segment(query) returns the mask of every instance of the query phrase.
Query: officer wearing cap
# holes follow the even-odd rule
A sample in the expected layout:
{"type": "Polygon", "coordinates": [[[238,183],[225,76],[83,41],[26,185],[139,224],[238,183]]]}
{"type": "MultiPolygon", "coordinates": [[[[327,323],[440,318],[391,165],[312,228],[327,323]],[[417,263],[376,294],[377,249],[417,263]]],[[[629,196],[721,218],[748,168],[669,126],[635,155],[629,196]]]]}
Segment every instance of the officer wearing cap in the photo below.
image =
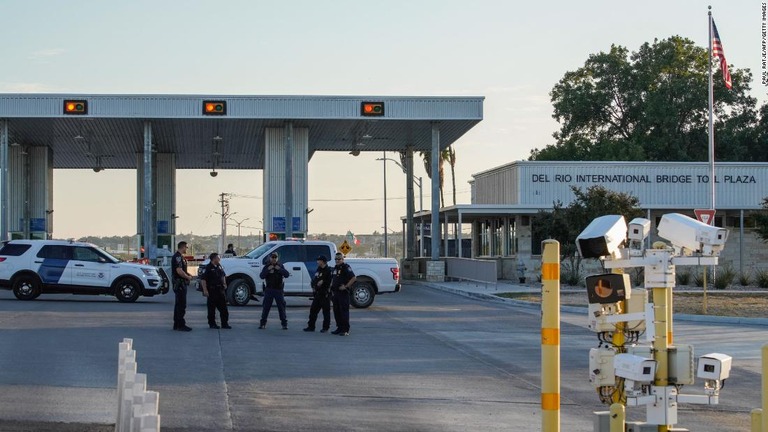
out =
{"type": "Polygon", "coordinates": [[[210,254],[208,263],[205,268],[201,281],[203,296],[207,297],[207,317],[210,329],[231,329],[228,323],[229,315],[225,296],[226,280],[226,275],[221,265],[221,257],[216,252],[210,254]],[[216,324],[215,313],[218,308],[222,326],[220,327],[216,324]]]}
{"type": "Polygon", "coordinates": [[[185,317],[187,294],[187,288],[192,277],[187,271],[187,263],[184,257],[188,247],[186,241],[182,241],[177,244],[177,250],[172,259],[172,283],[175,296],[174,314],[173,319],[174,321],[173,330],[180,331],[192,331],[190,327],[186,326],[185,317]]]}
{"type": "Polygon", "coordinates": [[[331,288],[333,299],[333,308],[337,329],[330,333],[343,336],[348,336],[350,330],[349,317],[350,295],[350,290],[356,281],[356,277],[350,266],[344,262],[344,256],[340,253],[336,253],[335,258],[335,266],[332,272],[333,275],[331,284],[331,288]]]}
{"type": "Polygon", "coordinates": [[[330,287],[332,276],[331,268],[327,264],[328,258],[323,255],[317,256],[317,269],[311,282],[311,287],[313,291],[313,301],[310,309],[308,326],[302,330],[307,332],[311,332],[315,330],[315,325],[320,309],[323,313],[323,323],[321,333],[328,332],[330,325],[330,287]]]}
{"type": "Polygon", "coordinates": [[[288,330],[283,290],[284,286],[284,278],[289,277],[289,273],[285,268],[278,260],[278,254],[274,252],[270,254],[270,262],[263,267],[260,273],[260,278],[264,280],[266,284],[262,307],[262,312],[259,329],[266,328],[267,319],[272,305],[273,299],[276,303],[283,330],[288,330]]]}

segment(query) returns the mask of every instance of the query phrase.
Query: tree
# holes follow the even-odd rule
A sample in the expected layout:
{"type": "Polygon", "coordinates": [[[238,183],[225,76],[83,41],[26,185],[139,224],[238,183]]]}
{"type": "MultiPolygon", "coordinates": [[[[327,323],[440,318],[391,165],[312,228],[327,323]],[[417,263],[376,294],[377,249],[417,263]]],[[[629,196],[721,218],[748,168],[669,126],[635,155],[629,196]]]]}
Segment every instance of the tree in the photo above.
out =
{"type": "MultiPolygon", "coordinates": [[[[755,232],[758,237],[765,242],[768,243],[768,213],[764,212],[754,212],[752,216],[754,218],[756,227],[755,232]]],[[[763,209],[768,210],[768,196],[763,199],[762,205],[763,209]]]]}
{"type": "MultiPolygon", "coordinates": [[[[703,161],[708,159],[708,66],[713,65],[715,73],[714,99],[716,152],[716,160],[742,160],[755,154],[744,150],[745,146],[754,145],[758,120],[755,98],[748,96],[751,74],[748,69],[730,68],[734,87],[729,91],[722,84],[722,74],[716,60],[709,57],[707,49],[696,46],[691,40],[677,36],[644,44],[631,55],[626,47],[612,45],[610,51],[591,55],[580,69],[569,72],[555,85],[550,94],[554,110],[553,116],[562,126],[554,135],[555,143],[544,148],[531,150],[530,160],[600,160],[703,161]]],[[[764,119],[768,114],[764,106],[762,113],[764,119]]]]}
{"type": "Polygon", "coordinates": [[[456,155],[455,151],[452,146],[448,146],[442,153],[442,157],[445,161],[449,163],[451,171],[452,187],[452,191],[453,205],[456,205],[456,184],[455,173],[456,155]]]}
{"type": "Polygon", "coordinates": [[[581,257],[577,255],[576,238],[583,229],[596,217],[611,214],[623,215],[627,222],[642,215],[638,198],[629,194],[612,191],[600,185],[595,185],[583,190],[575,186],[570,187],[576,198],[567,206],[563,206],[561,201],[554,202],[552,211],[541,210],[534,219],[532,228],[534,238],[541,239],[556,239],[560,244],[560,251],[563,261],[567,261],[563,277],[564,282],[574,285],[580,283],[581,276],[581,257]]]}
{"type": "MultiPolygon", "coordinates": [[[[443,170],[445,160],[441,152],[441,156],[438,160],[439,181],[440,199],[440,206],[443,207],[444,205],[443,191],[444,181],[444,168],[443,170]]],[[[431,151],[421,151],[420,154],[422,157],[425,170],[427,174],[428,178],[432,179],[431,151]]]]}

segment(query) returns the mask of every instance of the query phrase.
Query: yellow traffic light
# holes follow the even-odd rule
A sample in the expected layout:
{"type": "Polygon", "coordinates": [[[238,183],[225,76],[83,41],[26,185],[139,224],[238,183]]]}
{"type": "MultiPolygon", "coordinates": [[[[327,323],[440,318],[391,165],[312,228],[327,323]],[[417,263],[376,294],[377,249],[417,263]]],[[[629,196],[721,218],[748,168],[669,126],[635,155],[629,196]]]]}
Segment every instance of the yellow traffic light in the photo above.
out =
{"type": "Polygon", "coordinates": [[[63,112],[67,115],[86,115],[88,110],[87,104],[87,100],[65,100],[63,105],[64,109],[63,112]]]}
{"type": "Polygon", "coordinates": [[[203,101],[203,115],[226,115],[226,101],[203,101]]]}
{"type": "Polygon", "coordinates": [[[361,116],[384,116],[384,102],[362,102],[361,107],[361,116]]]}

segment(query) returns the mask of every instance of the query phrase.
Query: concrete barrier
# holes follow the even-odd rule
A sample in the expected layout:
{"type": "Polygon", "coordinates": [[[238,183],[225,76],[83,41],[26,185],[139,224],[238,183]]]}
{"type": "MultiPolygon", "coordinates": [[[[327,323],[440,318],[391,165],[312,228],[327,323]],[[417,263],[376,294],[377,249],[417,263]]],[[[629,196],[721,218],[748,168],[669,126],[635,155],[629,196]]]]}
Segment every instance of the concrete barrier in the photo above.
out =
{"type": "Polygon", "coordinates": [[[118,361],[117,388],[117,412],[115,427],[115,432],[160,432],[160,417],[158,413],[159,403],[159,393],[146,390],[147,378],[145,374],[137,373],[136,353],[132,348],[132,339],[126,338],[119,344],[118,361]]]}

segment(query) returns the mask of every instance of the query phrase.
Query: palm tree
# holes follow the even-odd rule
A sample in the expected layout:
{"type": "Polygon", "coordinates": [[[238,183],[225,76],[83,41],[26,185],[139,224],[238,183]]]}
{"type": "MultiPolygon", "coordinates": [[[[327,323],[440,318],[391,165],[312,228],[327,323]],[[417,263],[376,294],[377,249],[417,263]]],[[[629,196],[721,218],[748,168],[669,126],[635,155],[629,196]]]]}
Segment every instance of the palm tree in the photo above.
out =
{"type": "Polygon", "coordinates": [[[445,149],[442,154],[442,158],[448,162],[450,166],[451,170],[453,199],[453,205],[456,205],[456,183],[455,174],[456,154],[454,149],[450,146],[445,149]]]}
{"type": "MultiPolygon", "coordinates": [[[[440,196],[440,204],[442,208],[444,205],[443,189],[444,179],[444,172],[443,168],[445,159],[441,156],[438,161],[439,182],[440,196]]],[[[423,160],[424,167],[427,174],[428,178],[432,179],[431,160],[431,151],[421,151],[420,154],[422,156],[423,160]]]]}

